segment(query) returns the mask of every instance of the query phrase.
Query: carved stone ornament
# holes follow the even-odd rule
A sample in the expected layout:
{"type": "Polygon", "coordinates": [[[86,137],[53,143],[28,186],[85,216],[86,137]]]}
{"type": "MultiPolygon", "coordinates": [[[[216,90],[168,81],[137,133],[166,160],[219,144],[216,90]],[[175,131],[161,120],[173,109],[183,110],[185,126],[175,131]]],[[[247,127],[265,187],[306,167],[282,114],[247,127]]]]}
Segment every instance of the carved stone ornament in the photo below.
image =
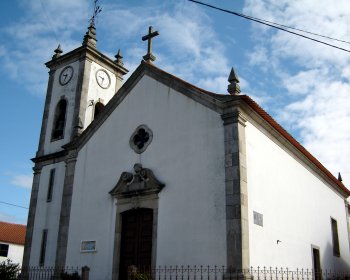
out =
{"type": "Polygon", "coordinates": [[[153,134],[151,130],[145,125],[144,124],[139,126],[138,126],[135,131],[131,136],[129,142],[130,146],[136,153],[140,154],[145,151],[148,146],[151,142],[153,138],[153,134]]]}
{"type": "Polygon", "coordinates": [[[136,196],[140,196],[159,193],[165,185],[158,180],[150,169],[144,168],[143,169],[142,165],[138,163],[134,165],[134,174],[127,172],[122,173],[118,182],[114,188],[109,192],[113,197],[120,198],[127,198],[136,196]]]}

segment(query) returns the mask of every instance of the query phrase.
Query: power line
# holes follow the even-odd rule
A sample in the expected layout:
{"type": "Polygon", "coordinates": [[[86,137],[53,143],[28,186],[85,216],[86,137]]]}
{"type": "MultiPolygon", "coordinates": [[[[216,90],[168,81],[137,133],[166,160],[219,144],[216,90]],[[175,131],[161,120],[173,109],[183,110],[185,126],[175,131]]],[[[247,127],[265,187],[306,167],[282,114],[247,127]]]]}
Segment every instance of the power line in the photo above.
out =
{"type": "Polygon", "coordinates": [[[308,31],[292,27],[288,26],[273,22],[257,18],[250,16],[245,16],[253,19],[260,20],[260,21],[276,25],[286,28],[302,32],[313,35],[317,36],[331,40],[332,40],[348,44],[350,44],[350,42],[348,41],[342,40],[335,38],[323,35],[308,31]]]}
{"type": "Polygon", "coordinates": [[[232,14],[250,20],[269,26],[289,33],[320,43],[329,46],[343,51],[350,52],[350,50],[336,46],[307,36],[285,29],[288,28],[315,35],[330,39],[339,41],[350,44],[349,42],[325,36],[310,32],[306,31],[303,31],[295,28],[287,27],[288,26],[280,27],[283,26],[283,25],[270,22],[242,14],[228,10],[224,9],[208,4],[199,1],[193,0],[188,0],[188,1],[208,7],[214,9],[224,12],[232,14]]]}
{"type": "Polygon", "coordinates": [[[30,208],[26,207],[14,204],[1,201],[0,202],[0,203],[12,206],[20,208],[28,209],[30,208]]]}

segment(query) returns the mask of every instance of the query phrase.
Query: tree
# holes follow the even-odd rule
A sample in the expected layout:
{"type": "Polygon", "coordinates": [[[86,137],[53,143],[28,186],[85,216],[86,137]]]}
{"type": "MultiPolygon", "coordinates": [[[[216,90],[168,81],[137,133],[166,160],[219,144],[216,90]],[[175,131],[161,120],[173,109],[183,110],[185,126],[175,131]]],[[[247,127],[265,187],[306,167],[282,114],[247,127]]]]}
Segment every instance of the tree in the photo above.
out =
{"type": "Polygon", "coordinates": [[[5,280],[16,280],[18,275],[20,271],[20,267],[19,264],[15,263],[14,263],[9,259],[7,259],[7,260],[0,263],[0,279],[5,280]]]}

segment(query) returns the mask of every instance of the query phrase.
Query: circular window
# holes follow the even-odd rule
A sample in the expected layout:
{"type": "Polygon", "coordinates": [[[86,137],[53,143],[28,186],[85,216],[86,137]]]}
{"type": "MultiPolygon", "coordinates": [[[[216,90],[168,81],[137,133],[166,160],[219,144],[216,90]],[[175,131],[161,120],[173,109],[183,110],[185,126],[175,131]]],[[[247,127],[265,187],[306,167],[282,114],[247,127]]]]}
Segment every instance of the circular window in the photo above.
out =
{"type": "Polygon", "coordinates": [[[153,138],[153,134],[151,130],[145,125],[141,125],[136,128],[135,132],[131,135],[130,140],[129,139],[130,146],[135,152],[139,154],[145,151],[148,146],[151,142],[153,138]]]}

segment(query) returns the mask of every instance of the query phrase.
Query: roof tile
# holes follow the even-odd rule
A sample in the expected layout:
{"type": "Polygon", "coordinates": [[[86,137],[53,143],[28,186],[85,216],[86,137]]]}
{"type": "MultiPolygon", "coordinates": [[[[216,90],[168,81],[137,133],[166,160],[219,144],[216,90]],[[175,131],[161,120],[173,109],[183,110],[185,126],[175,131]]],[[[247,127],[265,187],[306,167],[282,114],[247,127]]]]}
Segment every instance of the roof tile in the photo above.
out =
{"type": "Polygon", "coordinates": [[[25,241],[26,229],[26,225],[9,223],[5,222],[0,222],[0,242],[14,243],[15,244],[24,245],[25,241]]]}

